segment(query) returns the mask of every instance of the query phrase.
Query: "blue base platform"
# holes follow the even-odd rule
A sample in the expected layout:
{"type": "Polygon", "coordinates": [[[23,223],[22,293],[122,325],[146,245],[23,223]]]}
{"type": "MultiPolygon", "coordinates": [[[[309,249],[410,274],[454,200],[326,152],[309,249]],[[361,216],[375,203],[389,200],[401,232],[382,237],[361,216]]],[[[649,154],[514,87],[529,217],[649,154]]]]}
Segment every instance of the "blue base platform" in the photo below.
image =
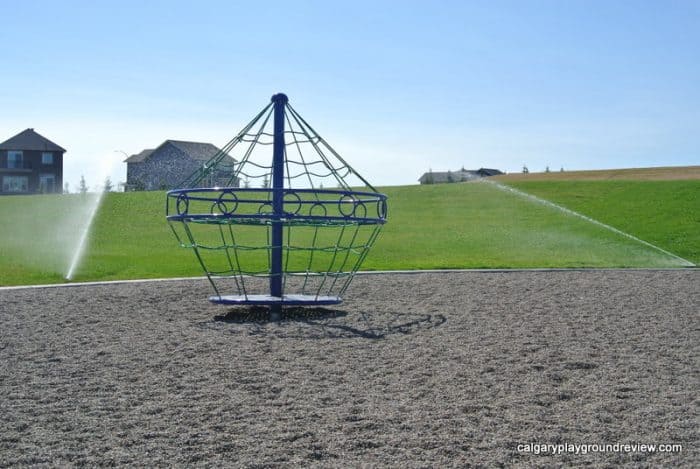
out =
{"type": "Polygon", "coordinates": [[[337,296],[299,295],[285,295],[281,297],[282,298],[269,295],[233,295],[213,296],[209,298],[209,301],[216,304],[235,305],[267,305],[271,306],[278,305],[292,305],[301,306],[324,305],[334,305],[342,303],[342,298],[337,296]]]}

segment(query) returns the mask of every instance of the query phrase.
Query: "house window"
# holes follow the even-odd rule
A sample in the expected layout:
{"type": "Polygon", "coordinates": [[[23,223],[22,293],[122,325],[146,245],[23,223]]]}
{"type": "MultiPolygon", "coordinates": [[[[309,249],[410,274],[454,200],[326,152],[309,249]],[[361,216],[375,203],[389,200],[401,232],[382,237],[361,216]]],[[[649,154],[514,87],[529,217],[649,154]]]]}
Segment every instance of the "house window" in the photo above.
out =
{"type": "Polygon", "coordinates": [[[28,176],[3,176],[2,187],[3,192],[28,192],[28,176]]]}
{"type": "Polygon", "coordinates": [[[47,165],[52,165],[54,161],[53,158],[53,153],[49,152],[42,152],[42,164],[47,165]]]}
{"type": "Polygon", "coordinates": [[[8,161],[7,168],[12,169],[23,169],[23,151],[8,151],[8,157],[7,155],[8,161]]]}
{"type": "Polygon", "coordinates": [[[40,174],[40,192],[44,193],[55,192],[55,174],[40,174]]]}

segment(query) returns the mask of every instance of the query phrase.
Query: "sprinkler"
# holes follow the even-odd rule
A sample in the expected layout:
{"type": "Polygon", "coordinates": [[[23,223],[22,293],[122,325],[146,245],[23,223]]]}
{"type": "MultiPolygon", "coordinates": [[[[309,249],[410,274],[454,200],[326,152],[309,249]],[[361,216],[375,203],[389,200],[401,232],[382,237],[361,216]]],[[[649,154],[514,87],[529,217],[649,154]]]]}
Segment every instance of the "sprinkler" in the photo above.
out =
{"type": "Polygon", "coordinates": [[[166,218],[180,246],[192,249],[216,294],[208,299],[214,303],[228,305],[264,305],[269,307],[271,320],[279,320],[284,306],[311,306],[340,304],[344,294],[387,220],[387,197],[379,192],[347,163],[289,104],[287,96],[280,93],[213,157],[180,184],[184,188],[168,191],[166,201],[166,218]],[[203,181],[214,187],[202,187],[203,181]]]}

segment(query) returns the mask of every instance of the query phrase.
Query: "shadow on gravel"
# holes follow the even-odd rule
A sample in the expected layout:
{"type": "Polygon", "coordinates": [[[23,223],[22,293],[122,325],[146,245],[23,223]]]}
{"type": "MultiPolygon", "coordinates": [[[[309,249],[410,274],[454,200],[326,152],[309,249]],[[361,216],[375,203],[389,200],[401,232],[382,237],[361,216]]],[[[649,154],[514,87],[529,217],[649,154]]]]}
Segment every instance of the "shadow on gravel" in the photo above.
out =
{"type": "Polygon", "coordinates": [[[215,316],[211,322],[200,323],[204,327],[222,330],[228,330],[232,333],[246,332],[250,335],[265,335],[289,338],[320,339],[329,338],[359,338],[375,340],[382,339],[392,335],[408,335],[424,329],[430,329],[441,325],[447,321],[444,315],[437,314],[395,313],[388,312],[376,313],[361,312],[348,315],[346,311],[316,307],[296,307],[283,309],[281,321],[270,321],[267,307],[253,306],[231,309],[225,314],[215,316]]]}
{"type": "MultiPolygon", "coordinates": [[[[275,323],[269,319],[269,308],[262,306],[251,306],[232,309],[225,314],[215,316],[214,321],[229,323],[243,324],[250,323],[275,323]]],[[[318,307],[310,308],[295,307],[282,309],[281,321],[297,321],[316,320],[341,317],[346,316],[347,312],[318,307]]]]}

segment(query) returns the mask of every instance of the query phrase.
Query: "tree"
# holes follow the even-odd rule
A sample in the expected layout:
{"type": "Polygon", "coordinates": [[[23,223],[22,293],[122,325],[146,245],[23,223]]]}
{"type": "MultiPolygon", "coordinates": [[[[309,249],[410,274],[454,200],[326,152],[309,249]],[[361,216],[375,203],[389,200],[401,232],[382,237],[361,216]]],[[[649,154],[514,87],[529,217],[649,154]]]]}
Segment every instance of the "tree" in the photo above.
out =
{"type": "Polygon", "coordinates": [[[560,172],[564,172],[564,170],[563,165],[560,169],[560,172]]]}
{"type": "Polygon", "coordinates": [[[83,175],[81,175],[81,177],[79,185],[79,193],[84,194],[88,192],[88,187],[86,183],[85,179],[83,175]]]}
{"type": "Polygon", "coordinates": [[[522,171],[523,174],[528,174],[529,172],[528,166],[524,165],[522,171]]]}
{"type": "Polygon", "coordinates": [[[108,176],[105,178],[103,190],[105,192],[110,192],[113,190],[113,186],[111,180],[109,176],[108,176]]]}
{"type": "Polygon", "coordinates": [[[550,173],[550,169],[549,166],[546,166],[545,171],[545,173],[550,173]]]}

